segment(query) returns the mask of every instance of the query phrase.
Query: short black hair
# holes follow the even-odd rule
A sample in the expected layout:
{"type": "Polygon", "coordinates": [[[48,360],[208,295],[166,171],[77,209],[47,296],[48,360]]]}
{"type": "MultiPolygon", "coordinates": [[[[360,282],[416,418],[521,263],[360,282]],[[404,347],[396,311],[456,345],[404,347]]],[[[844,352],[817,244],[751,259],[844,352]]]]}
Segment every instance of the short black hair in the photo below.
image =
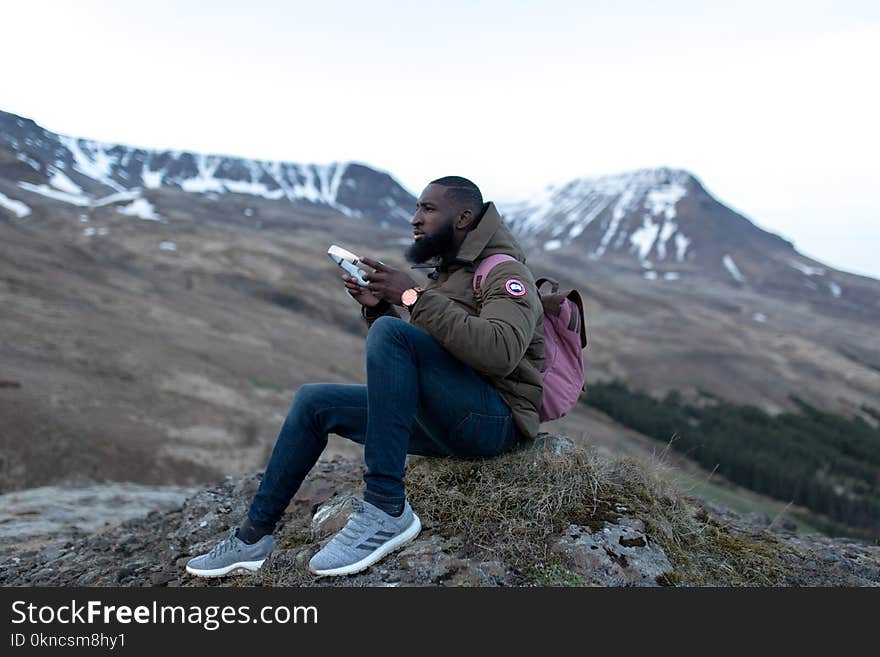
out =
{"type": "Polygon", "coordinates": [[[469,209],[475,217],[479,218],[483,209],[483,198],[480,190],[476,184],[465,178],[458,176],[446,176],[432,181],[428,184],[436,184],[447,188],[446,195],[452,201],[461,209],[469,209]]]}

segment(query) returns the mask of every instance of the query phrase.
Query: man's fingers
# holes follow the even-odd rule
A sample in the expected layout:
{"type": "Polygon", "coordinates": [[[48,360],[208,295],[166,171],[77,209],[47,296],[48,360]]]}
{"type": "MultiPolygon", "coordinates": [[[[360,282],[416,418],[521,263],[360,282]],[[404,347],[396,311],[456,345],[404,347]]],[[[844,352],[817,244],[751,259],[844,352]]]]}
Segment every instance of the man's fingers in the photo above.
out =
{"type": "Polygon", "coordinates": [[[380,261],[371,259],[372,258],[361,257],[360,261],[369,266],[377,271],[387,271],[387,266],[380,261]]]}
{"type": "Polygon", "coordinates": [[[367,282],[377,283],[382,281],[387,278],[387,273],[380,271],[376,271],[374,272],[365,274],[363,277],[367,282]]]}

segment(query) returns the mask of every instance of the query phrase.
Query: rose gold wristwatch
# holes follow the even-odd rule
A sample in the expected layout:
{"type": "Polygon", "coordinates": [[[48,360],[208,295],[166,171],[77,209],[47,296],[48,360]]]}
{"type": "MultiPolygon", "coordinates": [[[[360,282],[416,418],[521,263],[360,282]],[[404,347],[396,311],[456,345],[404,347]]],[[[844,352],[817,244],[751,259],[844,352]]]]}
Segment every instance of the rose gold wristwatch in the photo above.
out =
{"type": "Polygon", "coordinates": [[[424,291],[424,288],[417,286],[403,291],[401,298],[402,305],[406,307],[408,311],[411,310],[413,305],[415,304],[419,297],[424,291]]]}

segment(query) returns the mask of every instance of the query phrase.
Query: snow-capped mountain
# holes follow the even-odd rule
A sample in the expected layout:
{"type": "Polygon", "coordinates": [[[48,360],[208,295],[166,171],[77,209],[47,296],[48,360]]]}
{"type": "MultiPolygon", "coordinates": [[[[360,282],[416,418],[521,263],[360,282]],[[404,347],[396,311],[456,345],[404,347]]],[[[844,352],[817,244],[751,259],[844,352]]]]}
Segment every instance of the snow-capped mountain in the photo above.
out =
{"type": "MultiPolygon", "coordinates": [[[[622,275],[635,273],[650,283],[674,285],[681,280],[714,280],[766,294],[790,298],[866,319],[880,317],[877,281],[840,272],[798,253],[790,242],[760,228],[713,197],[691,173],[680,169],[658,168],[587,179],[577,179],[525,201],[501,205],[503,216],[531,252],[561,257],[559,261],[609,264],[622,275]]],[[[80,207],[87,213],[110,206],[118,213],[145,220],[164,221],[168,209],[206,220],[235,216],[235,221],[259,228],[268,222],[280,227],[293,220],[285,206],[330,210],[407,235],[415,198],[389,174],[359,163],[305,164],[266,161],[180,151],[155,151],[55,134],[22,117],[0,111],[0,214],[23,218],[49,211],[46,203],[80,207]],[[275,219],[264,219],[251,204],[274,208],[275,219]],[[203,206],[204,199],[215,205],[216,209],[203,206]],[[230,203],[214,203],[226,197],[230,203]]],[[[83,231],[107,230],[88,226],[83,231]]]]}
{"type": "MultiPolygon", "coordinates": [[[[0,111],[0,148],[14,153],[14,160],[0,159],[2,177],[17,180],[19,189],[75,205],[86,206],[104,203],[126,202],[129,213],[147,219],[159,216],[142,192],[169,187],[196,194],[244,194],[274,200],[325,206],[347,215],[392,224],[409,220],[416,199],[387,173],[354,162],[337,162],[325,165],[267,161],[180,151],[157,151],[66,136],[47,131],[29,119],[0,111]]],[[[17,214],[29,211],[25,200],[2,195],[0,203],[17,214]]]]}
{"type": "Polygon", "coordinates": [[[672,281],[696,274],[725,280],[734,285],[803,296],[837,299],[845,295],[849,275],[838,272],[798,253],[790,242],[760,228],[710,195],[694,175],[682,169],[657,168],[587,179],[576,179],[557,187],[549,187],[539,197],[506,206],[505,219],[534,248],[547,252],[557,251],[639,268],[644,279],[672,281]]]}

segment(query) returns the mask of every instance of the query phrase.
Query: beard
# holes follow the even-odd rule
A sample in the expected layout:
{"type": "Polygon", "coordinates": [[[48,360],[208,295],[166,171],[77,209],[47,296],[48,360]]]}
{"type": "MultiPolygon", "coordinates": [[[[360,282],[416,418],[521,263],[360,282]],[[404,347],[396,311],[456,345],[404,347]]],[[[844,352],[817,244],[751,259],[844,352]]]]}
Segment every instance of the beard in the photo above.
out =
{"type": "Polygon", "coordinates": [[[404,255],[408,262],[415,264],[422,264],[435,257],[450,254],[454,247],[454,229],[451,221],[445,227],[441,229],[434,235],[423,234],[422,238],[411,245],[407,248],[404,255]]]}

